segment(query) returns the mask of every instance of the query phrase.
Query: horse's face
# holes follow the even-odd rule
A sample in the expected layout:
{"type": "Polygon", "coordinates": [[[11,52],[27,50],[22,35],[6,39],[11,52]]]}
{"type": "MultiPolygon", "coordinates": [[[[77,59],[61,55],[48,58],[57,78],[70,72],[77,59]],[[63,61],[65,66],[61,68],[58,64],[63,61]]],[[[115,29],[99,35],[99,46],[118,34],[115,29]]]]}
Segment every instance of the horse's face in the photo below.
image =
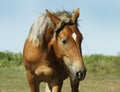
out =
{"type": "MultiPolygon", "coordinates": [[[[69,25],[70,24],[66,24],[58,33],[57,31],[54,37],[53,36],[54,41],[53,39],[53,45],[54,51],[57,57],[58,58],[62,59],[66,65],[69,70],[71,79],[73,80],[71,81],[75,81],[79,82],[77,81],[82,80],[85,78],[86,73],[86,69],[84,65],[83,59],[82,58],[81,43],[83,38],[82,35],[77,27],[76,23],[75,23],[76,21],[78,17],[78,15],[76,16],[77,15],[73,15],[73,19],[72,20],[74,23],[69,25]]],[[[50,16],[51,20],[54,20],[51,18],[50,16]]],[[[56,20],[59,21],[59,20],[60,19],[56,20]]],[[[77,12],[78,12],[78,10],[76,11],[77,12]]],[[[80,14],[78,13],[76,13],[78,14],[80,14]]]]}
{"type": "Polygon", "coordinates": [[[71,26],[67,26],[59,33],[57,37],[56,42],[54,45],[54,50],[56,53],[56,54],[59,58],[63,58],[64,61],[70,71],[70,73],[72,80],[83,80],[85,76],[86,71],[82,57],[81,44],[83,38],[81,33],[79,31],[75,25],[71,26]]]}

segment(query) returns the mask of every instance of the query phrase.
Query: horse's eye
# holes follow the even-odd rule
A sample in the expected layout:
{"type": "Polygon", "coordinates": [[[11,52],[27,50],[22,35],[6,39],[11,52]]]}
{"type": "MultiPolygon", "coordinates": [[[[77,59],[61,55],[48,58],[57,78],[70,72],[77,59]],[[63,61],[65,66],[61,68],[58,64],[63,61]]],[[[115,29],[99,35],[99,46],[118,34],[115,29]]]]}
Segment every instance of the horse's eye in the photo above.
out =
{"type": "Polygon", "coordinates": [[[62,43],[65,44],[67,43],[67,40],[66,39],[62,39],[62,43]]]}

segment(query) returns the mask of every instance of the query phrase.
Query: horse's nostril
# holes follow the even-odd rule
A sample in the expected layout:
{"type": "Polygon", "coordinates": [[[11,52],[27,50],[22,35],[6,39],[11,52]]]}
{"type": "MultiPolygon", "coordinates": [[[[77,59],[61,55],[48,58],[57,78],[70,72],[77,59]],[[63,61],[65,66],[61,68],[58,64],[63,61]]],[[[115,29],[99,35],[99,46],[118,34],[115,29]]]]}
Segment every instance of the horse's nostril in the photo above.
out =
{"type": "Polygon", "coordinates": [[[76,73],[77,80],[78,78],[80,81],[81,77],[81,72],[80,71],[76,73]]]}
{"type": "Polygon", "coordinates": [[[80,72],[82,71],[80,71],[76,73],[76,79],[79,80],[83,80],[84,79],[86,75],[86,71],[80,72]]]}

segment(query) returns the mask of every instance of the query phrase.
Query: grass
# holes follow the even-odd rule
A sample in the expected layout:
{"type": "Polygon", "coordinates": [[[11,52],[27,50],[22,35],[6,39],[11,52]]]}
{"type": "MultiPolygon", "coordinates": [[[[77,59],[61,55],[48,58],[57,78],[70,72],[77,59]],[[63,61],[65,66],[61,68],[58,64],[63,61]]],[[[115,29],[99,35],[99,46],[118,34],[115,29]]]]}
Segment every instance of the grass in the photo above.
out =
{"type": "MultiPolygon", "coordinates": [[[[81,82],[79,88],[80,92],[119,92],[120,90],[120,73],[114,73],[104,74],[100,74],[90,73],[88,72],[86,77],[84,81],[81,82]]],[[[0,92],[30,92],[30,91],[27,81],[25,71],[25,69],[21,66],[22,67],[12,68],[13,67],[9,68],[0,68],[0,92]]],[[[62,92],[70,92],[70,84],[68,79],[66,80],[65,80],[63,85],[62,92]]],[[[42,83],[41,88],[41,92],[44,92],[45,85],[46,84],[42,83]]]]}

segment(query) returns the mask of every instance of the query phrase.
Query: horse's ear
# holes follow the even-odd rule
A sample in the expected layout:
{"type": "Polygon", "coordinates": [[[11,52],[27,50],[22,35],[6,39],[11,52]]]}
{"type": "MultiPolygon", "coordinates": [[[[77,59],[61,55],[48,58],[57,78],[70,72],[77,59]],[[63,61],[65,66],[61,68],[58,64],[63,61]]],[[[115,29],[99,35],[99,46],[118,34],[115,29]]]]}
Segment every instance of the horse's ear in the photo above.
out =
{"type": "Polygon", "coordinates": [[[49,17],[54,24],[56,27],[57,25],[57,23],[58,25],[61,20],[53,14],[46,9],[47,16],[49,17]]]}
{"type": "Polygon", "coordinates": [[[79,16],[80,9],[78,8],[73,11],[72,22],[76,23],[79,16]]]}

